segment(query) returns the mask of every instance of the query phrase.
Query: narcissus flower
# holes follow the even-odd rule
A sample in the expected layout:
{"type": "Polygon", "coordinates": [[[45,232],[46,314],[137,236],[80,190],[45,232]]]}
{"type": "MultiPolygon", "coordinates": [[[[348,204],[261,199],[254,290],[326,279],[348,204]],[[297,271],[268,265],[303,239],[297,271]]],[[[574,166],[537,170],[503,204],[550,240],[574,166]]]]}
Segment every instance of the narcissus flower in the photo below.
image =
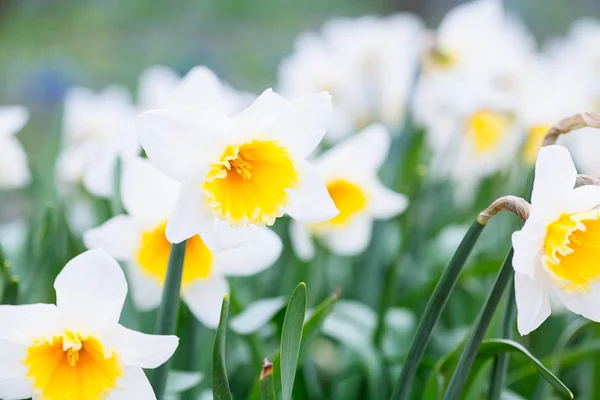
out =
{"type": "Polygon", "coordinates": [[[101,250],[91,250],[76,257],[67,264],[55,280],[57,304],[7,305],[0,306],[0,397],[6,399],[22,399],[29,398],[49,400],[79,399],[83,400],[102,399],[114,400],[123,399],[156,399],[142,368],[156,368],[168,360],[174,352],[178,344],[178,337],[172,336],[148,335],[125,328],[118,323],[127,292],[126,280],[117,262],[101,250]]]}
{"type": "Polygon", "coordinates": [[[20,142],[14,136],[25,124],[29,118],[28,111],[23,107],[15,106],[0,107],[0,189],[12,189],[24,186],[29,182],[30,178],[27,156],[20,142]]]}
{"type": "Polygon", "coordinates": [[[135,134],[135,110],[131,102],[130,95],[125,89],[117,87],[110,87],[99,93],[94,93],[86,88],[78,87],[70,90],[66,96],[63,123],[63,147],[58,161],[57,170],[59,181],[67,184],[82,182],[85,188],[91,193],[98,196],[107,197],[113,193],[115,169],[118,157],[128,157],[138,154],[140,150],[139,142],[135,134]]]}
{"type": "Polygon", "coordinates": [[[285,213],[296,219],[308,222],[322,222],[335,216],[337,211],[322,181],[305,159],[321,141],[331,118],[331,99],[326,92],[288,102],[269,89],[245,110],[230,118],[218,107],[189,108],[177,107],[144,112],[138,119],[138,132],[143,146],[151,161],[160,169],[182,184],[178,200],[166,227],[166,237],[171,242],[178,242],[210,229],[216,219],[235,227],[254,225],[269,225],[285,213]]]}
{"type": "Polygon", "coordinates": [[[406,197],[387,188],[377,179],[377,173],[387,156],[390,144],[390,136],[385,127],[379,124],[368,127],[354,136],[345,140],[316,159],[313,164],[326,185],[328,191],[339,211],[338,215],[325,222],[306,224],[292,220],[291,235],[294,248],[299,257],[306,260],[313,258],[314,252],[311,236],[319,237],[333,253],[341,255],[355,255],[364,251],[368,245],[371,237],[373,220],[390,218],[402,212],[408,204],[406,197]]]}
{"type": "MultiPolygon", "coordinates": [[[[121,192],[124,207],[129,215],[118,215],[98,227],[84,233],[84,243],[90,248],[101,248],[120,261],[125,262],[132,287],[133,301],[139,309],[146,310],[159,306],[166,275],[171,245],[165,237],[165,228],[176,201],[179,187],[178,183],[155,168],[149,161],[134,157],[125,162],[122,178],[121,192]]],[[[282,248],[281,239],[266,227],[254,227],[238,232],[223,234],[221,227],[223,222],[217,221],[208,232],[193,236],[187,240],[181,291],[182,298],[197,318],[208,327],[217,327],[222,299],[228,288],[226,276],[245,276],[257,273],[272,265],[279,256],[282,248]]]]}
{"type": "Polygon", "coordinates": [[[568,151],[564,148],[556,145],[542,148],[537,158],[530,216],[521,230],[513,234],[512,239],[514,250],[513,264],[515,272],[515,286],[518,311],[518,328],[522,336],[536,329],[551,313],[550,295],[554,294],[568,309],[591,320],[600,321],[600,309],[598,305],[600,295],[600,186],[585,186],[574,189],[577,172],[568,151]]]}

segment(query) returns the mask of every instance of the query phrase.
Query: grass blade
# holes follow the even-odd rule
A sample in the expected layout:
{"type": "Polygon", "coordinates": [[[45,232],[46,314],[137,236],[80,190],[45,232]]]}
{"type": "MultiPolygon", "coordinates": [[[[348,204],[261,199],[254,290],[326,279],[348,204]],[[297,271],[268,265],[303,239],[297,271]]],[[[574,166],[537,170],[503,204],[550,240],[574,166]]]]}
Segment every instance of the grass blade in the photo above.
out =
{"type": "Polygon", "coordinates": [[[406,360],[392,397],[393,400],[404,400],[409,398],[411,386],[420,361],[423,355],[434,328],[438,321],[442,312],[455,285],[462,269],[473,248],[485,226],[475,221],[468,230],[445,271],[437,285],[420,322],[408,352],[406,360]]]}
{"type": "Polygon", "coordinates": [[[260,377],[261,393],[261,400],[274,400],[275,398],[273,378],[273,364],[266,358],[265,358],[262,365],[262,369],[260,377]]]}
{"type": "Polygon", "coordinates": [[[294,291],[289,301],[285,316],[283,325],[280,352],[281,356],[280,360],[282,396],[283,400],[291,400],[302,337],[302,331],[307,303],[307,292],[305,283],[300,283],[294,291]]]}
{"type": "Polygon", "coordinates": [[[511,248],[506,257],[490,293],[483,306],[476,321],[472,331],[466,343],[445,395],[443,400],[456,400],[461,398],[462,391],[469,374],[472,365],[477,355],[479,347],[505,290],[513,275],[512,261],[513,249],[511,248]]]}
{"type": "MultiPolygon", "coordinates": [[[[186,241],[176,244],[172,244],[165,283],[160,307],[158,313],[157,323],[155,333],[162,335],[170,335],[175,333],[178,312],[182,273],[185,254],[186,241]]],[[[164,395],[169,367],[169,361],[154,370],[151,382],[157,398],[161,399],[164,395]]]]}
{"type": "Polygon", "coordinates": [[[229,297],[226,293],[223,300],[219,325],[218,324],[213,348],[212,367],[212,382],[213,398],[216,400],[231,400],[232,398],[226,371],[225,360],[225,344],[227,324],[229,305],[229,297]]]}

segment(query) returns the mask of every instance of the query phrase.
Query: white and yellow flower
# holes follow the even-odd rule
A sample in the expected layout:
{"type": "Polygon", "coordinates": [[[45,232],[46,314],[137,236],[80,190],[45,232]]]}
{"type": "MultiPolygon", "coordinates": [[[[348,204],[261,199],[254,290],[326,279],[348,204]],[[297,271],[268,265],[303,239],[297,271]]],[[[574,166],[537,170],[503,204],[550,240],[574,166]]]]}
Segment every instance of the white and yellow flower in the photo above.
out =
{"type": "Polygon", "coordinates": [[[19,399],[29,398],[51,400],[78,399],[105,399],[109,400],[128,399],[151,400],[156,398],[142,368],[156,368],[168,360],[174,352],[178,344],[178,338],[174,336],[149,335],[128,329],[118,323],[127,292],[127,282],[117,262],[101,250],[91,250],[72,259],[56,278],[54,285],[58,304],[0,305],[0,398],[19,399]]]}
{"type": "MultiPolygon", "coordinates": [[[[124,163],[121,188],[123,205],[128,214],[116,216],[100,226],[84,233],[84,242],[88,248],[101,248],[120,261],[125,262],[132,287],[134,304],[141,310],[153,309],[159,305],[166,275],[171,245],[165,237],[165,227],[177,199],[179,184],[155,168],[149,161],[139,158],[131,158],[124,163]]],[[[240,232],[223,232],[220,226],[224,222],[217,222],[208,232],[190,237],[187,241],[182,281],[181,296],[195,316],[205,325],[214,328],[218,324],[222,298],[228,290],[227,276],[245,276],[257,273],[272,265],[280,255],[282,248],[281,239],[266,227],[252,227],[240,232]]]]}
{"type": "Polygon", "coordinates": [[[30,174],[28,164],[27,156],[20,142],[14,136],[25,124],[29,117],[28,111],[24,107],[18,106],[5,106],[0,108],[0,189],[12,189],[25,186],[30,180],[30,174]]]}
{"type": "Polygon", "coordinates": [[[229,118],[219,106],[198,108],[178,107],[143,112],[138,121],[138,133],[143,146],[151,161],[160,169],[182,184],[179,197],[166,228],[167,240],[176,243],[208,230],[216,221],[221,220],[233,227],[253,225],[269,225],[285,213],[296,219],[308,222],[322,222],[336,215],[337,211],[321,179],[305,159],[321,141],[331,118],[331,99],[326,92],[288,102],[269,89],[243,111],[229,118]]]}
{"type": "Polygon", "coordinates": [[[318,238],[334,253],[340,255],[355,255],[363,252],[369,244],[374,219],[387,219],[399,214],[406,208],[408,202],[406,197],[387,188],[377,179],[377,173],[387,156],[390,145],[390,136],[384,125],[374,124],[337,145],[317,158],[313,164],[326,185],[328,191],[339,211],[338,215],[325,222],[307,224],[292,220],[290,233],[295,252],[302,260],[310,260],[314,255],[314,247],[310,236],[318,238]]]}
{"type": "Polygon", "coordinates": [[[333,123],[326,137],[329,142],[334,142],[373,122],[382,122],[395,132],[404,119],[405,102],[410,88],[423,44],[423,25],[416,16],[409,14],[399,14],[386,17],[365,16],[360,18],[339,18],[328,21],[324,26],[321,34],[305,33],[297,39],[294,53],[283,60],[279,70],[280,87],[286,96],[308,95],[323,90],[332,93],[334,105],[333,123]]]}
{"type": "Polygon", "coordinates": [[[131,103],[130,95],[125,89],[117,87],[110,87],[99,93],[95,93],[83,87],[77,87],[70,90],[66,96],[63,120],[63,144],[57,167],[58,178],[60,182],[70,184],[82,182],[87,191],[95,195],[105,197],[109,197],[113,192],[115,169],[118,157],[127,157],[139,154],[140,146],[135,133],[135,109],[131,103]]]}
{"type": "Polygon", "coordinates": [[[585,186],[574,189],[577,172],[569,153],[564,147],[554,145],[542,148],[537,158],[530,216],[521,230],[513,234],[512,241],[514,252],[513,260],[519,331],[523,336],[536,329],[551,313],[550,295],[554,294],[568,309],[591,320],[600,321],[600,250],[600,186],[585,186]]]}

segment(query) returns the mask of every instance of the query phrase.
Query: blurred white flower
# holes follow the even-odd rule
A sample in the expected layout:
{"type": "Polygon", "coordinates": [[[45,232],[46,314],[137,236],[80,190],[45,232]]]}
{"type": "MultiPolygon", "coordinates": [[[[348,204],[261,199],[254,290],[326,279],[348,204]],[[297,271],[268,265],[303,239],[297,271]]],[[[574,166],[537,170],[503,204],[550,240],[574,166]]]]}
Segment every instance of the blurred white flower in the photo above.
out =
{"type": "Polygon", "coordinates": [[[170,68],[165,66],[152,66],[145,69],[141,74],[139,78],[138,89],[138,106],[142,111],[160,108],[169,97],[181,80],[180,76],[170,68]]]}
{"type": "Polygon", "coordinates": [[[544,147],[540,150],[536,164],[530,216],[521,230],[513,234],[512,241],[514,249],[513,264],[515,272],[515,284],[519,331],[523,336],[536,329],[551,313],[550,294],[554,294],[569,310],[595,321],[600,321],[600,310],[597,305],[600,300],[600,253],[598,249],[600,234],[600,186],[585,186],[574,189],[577,172],[567,149],[555,145],[544,147]]]}
{"type": "Polygon", "coordinates": [[[0,189],[12,189],[25,186],[30,180],[30,175],[27,156],[20,142],[14,136],[25,124],[29,117],[28,111],[24,107],[18,106],[5,106],[0,108],[0,189]]]}
{"type": "Polygon", "coordinates": [[[108,197],[113,193],[116,163],[119,157],[123,158],[139,154],[140,146],[135,133],[135,109],[132,104],[129,93],[123,88],[111,86],[97,94],[81,86],[69,90],[65,100],[63,122],[63,143],[57,166],[58,182],[69,184],[82,182],[86,190],[97,196],[108,197]]]}
{"type": "Polygon", "coordinates": [[[157,399],[142,368],[156,368],[168,360],[174,352],[178,344],[178,337],[172,336],[148,335],[125,328],[118,323],[127,291],[127,283],[119,265],[103,251],[93,250],[77,256],[68,263],[57,277],[54,284],[58,304],[37,304],[12,306],[0,305],[0,350],[2,366],[0,370],[0,397],[10,399],[22,398],[51,399],[157,399]]]}
{"type": "MultiPolygon", "coordinates": [[[[177,199],[179,184],[155,168],[149,161],[139,158],[125,160],[121,184],[122,202],[128,215],[118,215],[98,227],[84,233],[84,243],[89,248],[101,248],[120,261],[125,262],[132,287],[133,300],[140,310],[154,309],[159,305],[166,274],[171,245],[165,237],[165,227],[177,199]]],[[[282,248],[281,240],[275,233],[265,227],[252,227],[235,235],[225,234],[217,226],[201,236],[195,235],[187,240],[182,282],[181,296],[192,312],[204,325],[214,328],[218,324],[222,298],[229,289],[225,276],[245,276],[257,273],[272,265],[279,256],[282,248]]]]}
{"type": "Polygon", "coordinates": [[[177,242],[206,231],[218,220],[224,221],[233,227],[252,225],[270,225],[285,212],[296,219],[312,222],[324,221],[336,215],[337,211],[322,181],[305,159],[321,141],[331,118],[331,100],[328,94],[322,93],[288,102],[269,89],[264,92],[250,107],[232,117],[228,117],[217,101],[200,107],[174,107],[144,112],[138,119],[138,132],[143,146],[151,161],[160,169],[182,184],[177,203],[166,227],[166,234],[169,242],[177,242]]]}
{"type": "Polygon", "coordinates": [[[405,102],[408,95],[423,44],[423,29],[421,21],[412,14],[399,14],[386,17],[367,16],[353,19],[347,18],[332,19],[325,24],[320,35],[309,33],[301,35],[297,40],[294,53],[283,60],[280,66],[279,75],[281,89],[286,96],[309,95],[323,90],[332,93],[334,107],[333,122],[326,138],[331,143],[373,122],[382,122],[395,132],[404,119],[405,102]]]}
{"type": "Polygon", "coordinates": [[[334,253],[340,255],[354,255],[362,253],[367,247],[370,241],[374,219],[387,219],[399,214],[406,208],[408,201],[406,197],[387,188],[378,180],[377,173],[387,156],[390,145],[390,136],[384,125],[372,124],[362,131],[340,143],[314,160],[313,164],[319,175],[324,180],[328,191],[340,214],[325,222],[307,224],[293,220],[290,227],[290,233],[295,252],[302,260],[310,260],[314,255],[314,248],[310,236],[316,236],[334,253]]]}

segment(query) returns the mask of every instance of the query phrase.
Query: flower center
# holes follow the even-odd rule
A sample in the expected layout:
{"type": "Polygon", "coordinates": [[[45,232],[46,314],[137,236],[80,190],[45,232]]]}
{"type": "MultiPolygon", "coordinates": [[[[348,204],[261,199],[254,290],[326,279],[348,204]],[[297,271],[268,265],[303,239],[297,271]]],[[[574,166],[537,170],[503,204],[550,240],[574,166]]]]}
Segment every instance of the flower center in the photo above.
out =
{"type": "Polygon", "coordinates": [[[226,220],[235,227],[247,224],[266,225],[271,225],[277,217],[282,216],[289,201],[288,190],[295,188],[299,182],[299,174],[287,149],[274,141],[254,140],[241,145],[231,145],[226,148],[218,163],[213,164],[207,175],[203,188],[207,196],[208,205],[219,218],[226,220]]]}
{"type": "Polygon", "coordinates": [[[592,209],[592,210],[570,214],[563,214],[555,221],[548,225],[544,245],[545,254],[543,258],[544,265],[552,274],[555,281],[562,290],[575,293],[584,293],[590,291],[590,283],[600,279],[600,209],[592,209]]]}
{"type": "Polygon", "coordinates": [[[338,228],[345,226],[358,214],[366,208],[368,200],[366,195],[362,189],[357,185],[341,178],[327,183],[326,187],[335,205],[340,213],[328,221],[321,223],[313,224],[315,228],[323,227],[338,228]]]}
{"type": "MultiPolygon", "coordinates": [[[[136,255],[138,264],[144,273],[163,285],[165,281],[170,253],[171,245],[165,237],[166,221],[153,229],[142,233],[136,255]]],[[[198,279],[206,279],[210,274],[213,257],[212,253],[207,247],[199,235],[195,235],[187,240],[182,275],[182,288],[198,279]]]]}
{"type": "Polygon", "coordinates": [[[544,138],[546,134],[552,126],[551,124],[542,124],[540,125],[535,125],[529,129],[527,139],[523,148],[523,157],[526,163],[533,165],[537,159],[537,155],[543,143],[544,138]]]}
{"type": "Polygon", "coordinates": [[[58,400],[71,399],[90,400],[105,399],[117,385],[117,381],[124,373],[118,358],[114,352],[105,350],[99,340],[92,336],[84,336],[77,332],[67,331],[50,339],[36,340],[27,350],[23,363],[27,370],[27,377],[32,380],[35,389],[43,400],[58,400]]]}
{"type": "Polygon", "coordinates": [[[502,138],[509,128],[512,119],[506,113],[496,112],[488,110],[480,110],[469,117],[466,123],[466,127],[475,149],[478,154],[484,154],[493,151],[500,143],[502,138]]]}

